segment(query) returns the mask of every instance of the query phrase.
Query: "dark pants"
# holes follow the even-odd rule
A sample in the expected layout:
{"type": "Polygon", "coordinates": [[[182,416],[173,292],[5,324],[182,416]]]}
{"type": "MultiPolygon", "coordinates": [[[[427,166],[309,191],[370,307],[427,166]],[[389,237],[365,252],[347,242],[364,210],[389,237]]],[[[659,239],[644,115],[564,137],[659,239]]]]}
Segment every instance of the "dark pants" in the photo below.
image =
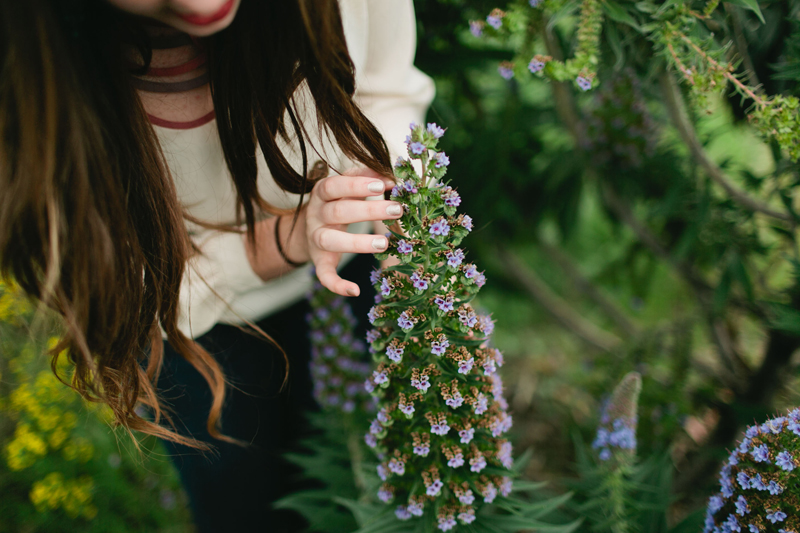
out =
{"type": "MultiPolygon", "coordinates": [[[[250,443],[245,447],[214,440],[206,432],[206,422],[211,402],[211,393],[204,379],[165,342],[165,360],[158,386],[164,400],[171,410],[179,431],[215,445],[217,454],[202,453],[190,448],[169,442],[165,443],[188,494],[196,525],[200,533],[234,532],[239,533],[259,532],[264,533],[299,531],[303,529],[303,519],[291,511],[271,509],[271,502],[297,489],[297,469],[281,459],[281,452],[297,448],[297,439],[306,433],[303,412],[317,407],[311,395],[312,385],[309,369],[310,347],[305,316],[310,308],[305,300],[258,322],[258,326],[275,339],[288,355],[290,363],[289,379],[285,388],[281,390],[286,368],[281,353],[272,344],[232,326],[219,324],[196,340],[218,360],[230,384],[222,416],[222,433],[250,443]]],[[[342,277],[358,283],[362,290],[361,297],[348,299],[360,323],[355,334],[364,336],[366,314],[373,301],[374,293],[367,280],[374,261],[368,255],[353,259],[343,270],[342,277]]]]}

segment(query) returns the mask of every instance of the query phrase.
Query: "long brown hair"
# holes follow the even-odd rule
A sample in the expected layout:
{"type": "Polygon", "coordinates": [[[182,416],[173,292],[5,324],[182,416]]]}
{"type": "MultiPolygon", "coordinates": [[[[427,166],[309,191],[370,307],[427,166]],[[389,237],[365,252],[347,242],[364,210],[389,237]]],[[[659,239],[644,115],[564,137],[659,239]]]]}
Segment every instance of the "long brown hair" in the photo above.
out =
{"type": "MultiPolygon", "coordinates": [[[[160,404],[155,385],[163,358],[162,328],[172,346],[201,373],[214,393],[207,424],[211,436],[231,441],[218,431],[226,384],[220,366],[205,350],[177,328],[179,288],[186,261],[194,251],[185,229],[183,212],[153,129],[130,82],[131,71],[122,60],[124,43],[136,43],[146,64],[151,53],[146,34],[128,17],[100,0],[0,0],[0,275],[13,277],[28,293],[63,316],[64,334],[52,357],[65,349],[75,368],[70,385],[87,399],[107,403],[121,426],[192,446],[207,447],[161,423],[170,418],[160,404]],[[156,414],[152,422],[138,415],[135,408],[141,401],[156,414]]],[[[308,153],[302,121],[292,99],[297,88],[305,82],[315,103],[319,130],[327,133],[347,156],[382,174],[390,175],[389,153],[379,133],[354,103],[355,69],[348,54],[337,0],[244,1],[230,27],[204,40],[208,51],[211,89],[222,147],[238,196],[239,211],[251,240],[259,213],[273,210],[257,191],[256,145],[260,146],[275,181],[287,191],[302,195],[311,189],[306,177],[308,153]],[[279,148],[279,139],[296,139],[304,163],[301,171],[294,170],[279,148]]]]}

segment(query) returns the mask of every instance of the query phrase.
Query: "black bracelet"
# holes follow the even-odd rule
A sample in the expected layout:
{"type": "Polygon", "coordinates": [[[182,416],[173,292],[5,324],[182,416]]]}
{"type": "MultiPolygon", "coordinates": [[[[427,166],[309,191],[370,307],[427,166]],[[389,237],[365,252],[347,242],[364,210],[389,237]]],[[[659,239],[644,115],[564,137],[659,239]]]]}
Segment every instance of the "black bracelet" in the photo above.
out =
{"type": "Polygon", "coordinates": [[[282,217],[278,216],[275,221],[274,228],[274,233],[275,237],[276,245],[278,252],[284,261],[289,265],[295,268],[302,266],[305,263],[299,263],[292,260],[287,256],[282,246],[280,238],[280,222],[282,217]]]}

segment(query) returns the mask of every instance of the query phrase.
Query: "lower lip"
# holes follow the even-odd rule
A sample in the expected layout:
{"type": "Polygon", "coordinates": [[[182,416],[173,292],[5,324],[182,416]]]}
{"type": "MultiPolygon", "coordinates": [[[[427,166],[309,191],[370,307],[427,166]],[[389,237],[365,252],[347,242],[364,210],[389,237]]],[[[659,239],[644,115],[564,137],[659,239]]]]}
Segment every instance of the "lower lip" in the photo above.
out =
{"type": "Polygon", "coordinates": [[[196,26],[206,26],[214,23],[226,17],[231,11],[234,5],[235,0],[228,0],[216,13],[209,15],[201,15],[176,13],[177,16],[186,22],[196,26]]]}

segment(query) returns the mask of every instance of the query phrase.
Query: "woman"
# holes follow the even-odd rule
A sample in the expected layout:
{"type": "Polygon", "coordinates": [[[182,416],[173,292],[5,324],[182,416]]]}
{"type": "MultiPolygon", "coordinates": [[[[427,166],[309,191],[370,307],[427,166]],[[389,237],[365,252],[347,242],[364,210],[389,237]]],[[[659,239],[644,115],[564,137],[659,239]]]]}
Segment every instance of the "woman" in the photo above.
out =
{"type": "Polygon", "coordinates": [[[376,252],[387,247],[381,230],[370,226],[401,216],[397,203],[379,198],[390,186],[390,155],[399,155],[409,121],[420,121],[434,93],[429,79],[413,68],[414,24],[410,0],[165,0],[0,0],[0,274],[15,278],[28,293],[62,314],[66,333],[54,354],[66,348],[76,369],[71,384],[86,397],[109,404],[121,426],[158,436],[171,444],[201,531],[283,530],[290,528],[262,509],[285,488],[275,453],[287,444],[296,405],[308,403],[303,360],[302,306],[297,304],[306,288],[311,263],[324,286],[342,295],[358,296],[359,285],[336,274],[343,254],[376,252]],[[272,331],[285,349],[293,370],[284,394],[277,396],[286,373],[278,351],[263,339],[272,331]],[[208,450],[213,443],[220,457],[203,458],[191,449],[208,450]],[[154,416],[144,419],[135,408],[146,405],[154,416]]]}

